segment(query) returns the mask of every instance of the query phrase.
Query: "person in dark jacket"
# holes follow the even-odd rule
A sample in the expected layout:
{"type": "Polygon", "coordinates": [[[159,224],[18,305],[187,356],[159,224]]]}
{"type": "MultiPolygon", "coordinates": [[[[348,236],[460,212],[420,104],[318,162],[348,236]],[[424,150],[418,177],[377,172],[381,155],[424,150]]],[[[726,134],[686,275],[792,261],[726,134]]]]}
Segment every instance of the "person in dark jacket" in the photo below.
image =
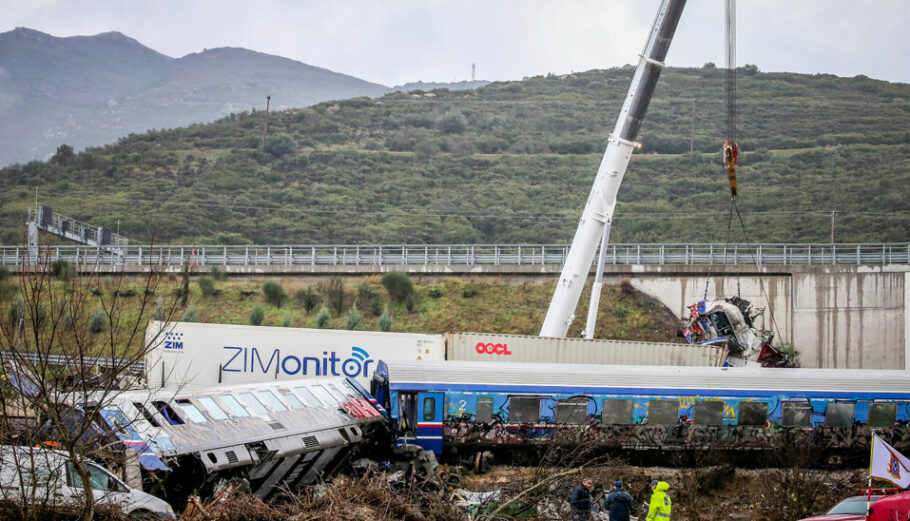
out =
{"type": "Polygon", "coordinates": [[[631,512],[633,508],[633,497],[623,489],[623,485],[621,481],[616,481],[613,486],[613,490],[603,499],[603,510],[608,511],[610,521],[629,521],[631,512]]]}
{"type": "Polygon", "coordinates": [[[570,497],[570,504],[573,521],[589,521],[591,514],[591,491],[593,488],[593,480],[590,478],[585,478],[579,486],[574,489],[570,497]]]}

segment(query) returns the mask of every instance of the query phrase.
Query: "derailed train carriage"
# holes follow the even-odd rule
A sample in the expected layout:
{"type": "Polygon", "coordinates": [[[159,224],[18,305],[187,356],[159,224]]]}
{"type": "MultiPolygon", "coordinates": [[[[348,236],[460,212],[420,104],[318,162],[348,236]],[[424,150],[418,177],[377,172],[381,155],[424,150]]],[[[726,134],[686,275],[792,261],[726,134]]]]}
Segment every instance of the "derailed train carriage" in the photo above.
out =
{"type": "Polygon", "coordinates": [[[355,380],[335,377],[248,384],[120,392],[102,411],[104,433],[138,452],[146,488],[154,490],[175,505],[182,504],[190,494],[203,493],[217,482],[231,477],[242,478],[253,493],[265,498],[284,488],[294,489],[333,475],[363,452],[377,458],[389,453],[389,424],[385,412],[355,380]]]}
{"type": "Polygon", "coordinates": [[[868,456],[869,434],[873,428],[900,450],[910,450],[910,380],[906,371],[728,367],[687,367],[459,362],[382,362],[375,372],[375,394],[397,420],[398,443],[416,443],[447,459],[472,463],[481,471],[495,457],[513,461],[522,454],[535,456],[558,440],[574,443],[581,440],[605,451],[651,454],[688,449],[692,451],[717,450],[734,459],[763,449],[771,453],[786,446],[818,449],[822,455],[861,459],[868,456]]]}

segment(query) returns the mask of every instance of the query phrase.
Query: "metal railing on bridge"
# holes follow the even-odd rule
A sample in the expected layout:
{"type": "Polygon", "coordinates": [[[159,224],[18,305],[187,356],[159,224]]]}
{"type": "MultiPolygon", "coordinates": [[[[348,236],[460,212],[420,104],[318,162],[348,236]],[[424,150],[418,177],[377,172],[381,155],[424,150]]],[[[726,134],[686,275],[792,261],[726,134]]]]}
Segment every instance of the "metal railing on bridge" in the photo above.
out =
{"type": "MultiPolygon", "coordinates": [[[[197,245],[127,246],[116,252],[80,245],[41,246],[38,257],[42,263],[62,259],[72,264],[87,266],[142,266],[158,264],[204,266],[327,266],[498,265],[561,265],[566,258],[569,246],[564,244],[519,244],[479,245],[451,245],[197,245]]],[[[760,265],[823,264],[910,264],[910,243],[814,244],[780,243],[750,244],[622,244],[609,244],[606,259],[607,264],[693,265],[728,264],[760,265]]],[[[15,266],[35,264],[27,246],[0,246],[0,264],[15,266]]]]}

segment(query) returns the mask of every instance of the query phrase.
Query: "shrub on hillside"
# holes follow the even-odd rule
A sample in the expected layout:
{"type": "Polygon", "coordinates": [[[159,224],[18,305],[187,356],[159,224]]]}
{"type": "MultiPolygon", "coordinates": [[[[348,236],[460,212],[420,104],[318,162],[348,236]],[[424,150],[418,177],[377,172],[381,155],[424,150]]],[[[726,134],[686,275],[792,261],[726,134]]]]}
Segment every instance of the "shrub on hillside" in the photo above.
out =
{"type": "Polygon", "coordinates": [[[273,281],[266,281],[263,285],[263,291],[267,303],[280,308],[286,296],[280,283],[273,281]]]}
{"type": "Polygon", "coordinates": [[[409,295],[413,292],[413,282],[406,273],[398,271],[394,271],[384,274],[380,282],[386,290],[393,301],[402,302],[406,300],[409,295]]]}
{"type": "Polygon", "coordinates": [[[212,296],[216,291],[214,281],[212,278],[203,276],[198,279],[197,281],[201,294],[205,297],[212,296]]]}
{"type": "Polygon", "coordinates": [[[96,334],[102,332],[106,328],[107,324],[107,316],[104,311],[100,307],[94,311],[89,324],[89,329],[91,332],[96,334]]]}
{"type": "MultiPolygon", "coordinates": [[[[75,268],[67,260],[59,259],[52,263],[52,273],[56,279],[66,282],[72,280],[75,276],[75,268]]],[[[0,280],[2,280],[1,276],[0,280]]]]}
{"type": "Polygon", "coordinates": [[[362,316],[355,303],[349,311],[347,315],[346,326],[346,330],[358,330],[362,329],[363,323],[362,316]]]}
{"type": "Polygon", "coordinates": [[[264,151],[277,158],[296,152],[298,146],[296,141],[289,135],[285,133],[280,133],[270,137],[266,141],[264,151]]]}
{"type": "Polygon", "coordinates": [[[392,320],[387,307],[383,311],[383,312],[378,321],[378,325],[380,330],[384,332],[390,332],[392,324],[392,320]]]}
{"type": "Polygon", "coordinates": [[[185,311],[181,320],[183,322],[198,322],[198,313],[197,309],[194,305],[190,305],[185,311]]]}
{"type": "Polygon", "coordinates": [[[467,120],[465,116],[459,112],[455,111],[450,111],[436,118],[434,125],[436,129],[445,134],[463,133],[467,127],[467,120]]]}
{"type": "Polygon", "coordinates": [[[331,318],[330,312],[327,307],[324,305],[321,306],[317,316],[317,327],[321,329],[327,328],[330,322],[331,318]]]}
{"type": "Polygon", "coordinates": [[[255,306],[251,312],[249,320],[251,325],[257,326],[261,325],[264,319],[264,312],[263,308],[259,306],[255,306]]]}
{"type": "Polygon", "coordinates": [[[311,312],[319,302],[319,298],[318,294],[308,287],[306,288],[297,290],[295,297],[297,301],[301,304],[307,314],[311,312]]]}

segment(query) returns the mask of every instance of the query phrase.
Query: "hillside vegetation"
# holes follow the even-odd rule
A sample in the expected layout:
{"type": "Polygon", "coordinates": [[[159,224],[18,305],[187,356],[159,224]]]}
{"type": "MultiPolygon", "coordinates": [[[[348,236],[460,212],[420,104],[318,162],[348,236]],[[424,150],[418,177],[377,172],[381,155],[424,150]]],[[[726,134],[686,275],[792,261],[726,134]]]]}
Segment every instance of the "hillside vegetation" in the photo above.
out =
{"type": "MultiPolygon", "coordinates": [[[[492,84],[475,90],[392,93],[376,99],[358,98],[269,114],[268,136],[263,140],[264,112],[238,112],[211,124],[131,135],[114,144],[74,154],[65,146],[49,161],[16,165],[0,170],[0,243],[24,243],[24,218],[37,186],[42,204],[94,224],[116,226],[134,242],[177,243],[386,243],[563,242],[570,241],[633,70],[626,67],[492,84]]],[[[633,158],[622,188],[611,240],[621,242],[829,241],[832,210],[836,210],[836,241],[907,241],[910,182],[910,86],[857,77],[758,72],[754,66],[742,67],[739,76],[740,205],[747,233],[735,226],[728,232],[729,196],[720,158],[724,122],[723,71],[709,64],[702,68],[668,69],[662,76],[639,137],[644,147],[633,158]]]]}

